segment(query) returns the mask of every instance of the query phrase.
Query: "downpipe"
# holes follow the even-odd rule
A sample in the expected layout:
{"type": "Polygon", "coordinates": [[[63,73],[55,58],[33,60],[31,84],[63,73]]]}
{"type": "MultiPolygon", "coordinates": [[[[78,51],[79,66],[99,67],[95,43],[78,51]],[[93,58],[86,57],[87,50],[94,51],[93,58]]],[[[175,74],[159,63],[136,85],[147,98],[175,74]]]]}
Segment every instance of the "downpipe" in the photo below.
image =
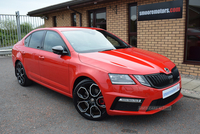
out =
{"type": "Polygon", "coordinates": [[[79,14],[80,27],[82,27],[82,14],[79,12],[75,10],[70,8],[70,6],[67,6],[67,10],[68,9],[75,12],[79,14]]]}

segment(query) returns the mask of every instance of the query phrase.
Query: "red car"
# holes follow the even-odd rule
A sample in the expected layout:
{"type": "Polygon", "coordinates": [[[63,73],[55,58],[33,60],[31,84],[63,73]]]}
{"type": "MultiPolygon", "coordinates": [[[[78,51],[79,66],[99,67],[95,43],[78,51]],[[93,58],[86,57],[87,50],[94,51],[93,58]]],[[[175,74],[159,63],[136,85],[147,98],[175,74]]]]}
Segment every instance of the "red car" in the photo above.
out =
{"type": "Polygon", "coordinates": [[[102,119],[107,115],[146,115],[156,113],[170,106],[180,100],[183,95],[180,93],[181,87],[181,78],[177,67],[167,58],[159,54],[132,47],[114,35],[105,30],[97,28],[59,27],[61,28],[45,28],[34,30],[27,35],[13,47],[12,54],[12,58],[16,76],[20,85],[27,86],[33,81],[67,96],[73,98],[74,104],[78,112],[87,119],[94,120],[98,120],[102,119]]]}

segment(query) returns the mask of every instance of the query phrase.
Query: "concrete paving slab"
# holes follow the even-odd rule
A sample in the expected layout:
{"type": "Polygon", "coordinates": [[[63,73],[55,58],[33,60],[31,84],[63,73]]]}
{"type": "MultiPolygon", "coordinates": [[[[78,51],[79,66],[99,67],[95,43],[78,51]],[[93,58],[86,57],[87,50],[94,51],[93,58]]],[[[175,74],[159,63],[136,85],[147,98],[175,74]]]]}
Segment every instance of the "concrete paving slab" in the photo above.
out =
{"type": "Polygon", "coordinates": [[[192,90],[182,89],[181,90],[181,94],[182,92],[183,96],[191,98],[200,99],[200,92],[192,90]]]}
{"type": "Polygon", "coordinates": [[[200,92],[200,86],[196,88],[193,90],[200,92]]]}
{"type": "Polygon", "coordinates": [[[186,84],[194,79],[186,78],[181,78],[182,84],[182,85],[186,84]]]}
{"type": "Polygon", "coordinates": [[[200,80],[193,80],[189,82],[183,85],[182,85],[184,89],[192,90],[200,86],[200,80]]]}
{"type": "Polygon", "coordinates": [[[183,96],[196,99],[200,99],[200,96],[195,94],[186,93],[184,92],[180,92],[184,95],[183,96]]]}

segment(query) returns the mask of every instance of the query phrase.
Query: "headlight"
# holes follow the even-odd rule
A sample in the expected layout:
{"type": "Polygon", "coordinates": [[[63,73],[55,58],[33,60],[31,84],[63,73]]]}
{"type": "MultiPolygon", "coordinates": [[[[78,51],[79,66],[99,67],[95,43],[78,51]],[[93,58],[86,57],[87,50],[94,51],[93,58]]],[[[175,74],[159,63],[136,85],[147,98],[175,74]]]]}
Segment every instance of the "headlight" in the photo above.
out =
{"type": "Polygon", "coordinates": [[[112,84],[125,85],[131,85],[136,83],[127,75],[123,74],[109,74],[110,79],[112,83],[112,84]]]}
{"type": "Polygon", "coordinates": [[[151,86],[144,76],[142,75],[132,75],[143,85],[151,87],[149,86],[151,86]]]}

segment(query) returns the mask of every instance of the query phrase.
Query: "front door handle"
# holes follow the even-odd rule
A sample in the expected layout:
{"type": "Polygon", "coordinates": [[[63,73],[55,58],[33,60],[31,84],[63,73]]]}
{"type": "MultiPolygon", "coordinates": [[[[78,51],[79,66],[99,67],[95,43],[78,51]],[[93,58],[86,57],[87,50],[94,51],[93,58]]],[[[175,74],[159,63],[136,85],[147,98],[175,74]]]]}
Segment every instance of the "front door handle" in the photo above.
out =
{"type": "Polygon", "coordinates": [[[44,56],[39,56],[39,59],[44,60],[44,56]]]}

